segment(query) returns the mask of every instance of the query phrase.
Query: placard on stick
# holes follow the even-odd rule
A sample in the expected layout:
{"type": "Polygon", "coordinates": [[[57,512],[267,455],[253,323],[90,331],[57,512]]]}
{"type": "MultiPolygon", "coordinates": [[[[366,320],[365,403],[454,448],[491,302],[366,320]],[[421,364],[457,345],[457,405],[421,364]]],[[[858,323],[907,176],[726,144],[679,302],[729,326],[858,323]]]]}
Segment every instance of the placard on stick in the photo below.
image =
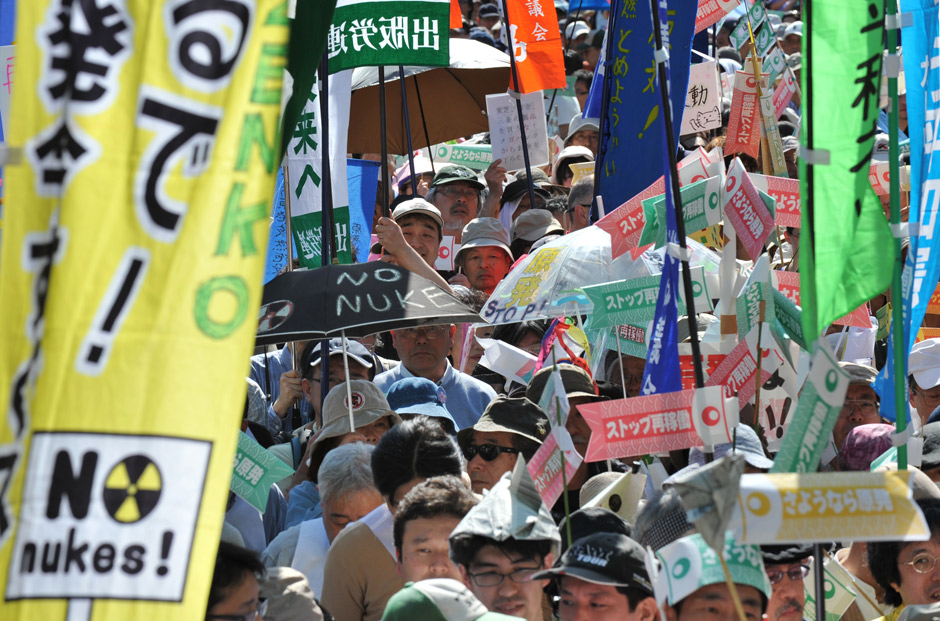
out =
{"type": "MultiPolygon", "coordinates": [[[[501,165],[509,171],[525,169],[523,148],[516,103],[514,99],[507,94],[492,94],[486,96],[486,101],[493,160],[502,159],[501,165]]],[[[523,113],[530,166],[534,168],[549,163],[548,135],[545,120],[545,103],[541,92],[520,95],[523,113]]]]}

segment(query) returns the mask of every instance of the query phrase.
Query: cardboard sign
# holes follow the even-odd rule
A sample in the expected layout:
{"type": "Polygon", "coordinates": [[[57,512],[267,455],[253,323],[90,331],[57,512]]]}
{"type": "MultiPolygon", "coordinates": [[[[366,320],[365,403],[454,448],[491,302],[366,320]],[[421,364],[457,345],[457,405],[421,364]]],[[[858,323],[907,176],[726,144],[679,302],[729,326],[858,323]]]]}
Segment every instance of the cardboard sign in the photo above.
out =
{"type": "Polygon", "coordinates": [[[654,318],[661,278],[659,274],[585,287],[582,290],[594,306],[590,319],[590,329],[598,329],[628,323],[643,325],[654,318]]]}
{"type": "Polygon", "coordinates": [[[787,474],[746,474],[741,477],[737,503],[728,526],[740,541],[756,544],[793,543],[837,541],[925,541],[931,536],[923,515],[912,498],[908,470],[875,473],[867,472],[787,474]]]}
{"type": "Polygon", "coordinates": [[[583,461],[581,456],[577,453],[569,432],[562,426],[555,426],[527,465],[528,470],[539,493],[547,507],[552,507],[561,495],[564,489],[564,481],[571,479],[583,461]],[[564,479],[562,475],[562,462],[564,462],[564,479]]]}
{"type": "Polygon", "coordinates": [[[696,16],[695,27],[695,32],[697,33],[716,23],[730,11],[738,6],[737,0],[703,0],[699,3],[696,16]]]}
{"type": "MultiPolygon", "coordinates": [[[[614,328],[614,336],[619,339],[620,353],[627,355],[631,355],[636,357],[645,358],[648,350],[646,338],[647,328],[645,327],[626,324],[617,326],[614,328]]],[[[617,352],[617,343],[612,341],[607,348],[617,352]]]]}
{"type": "Polygon", "coordinates": [[[795,472],[799,473],[814,472],[818,465],[842,407],[849,383],[849,376],[842,371],[826,344],[819,343],[812,359],[809,377],[801,393],[789,432],[784,436],[781,448],[776,457],[771,472],[776,473],[795,472]]]}
{"type": "Polygon", "coordinates": [[[708,61],[691,65],[684,111],[679,135],[686,135],[721,127],[721,87],[717,70],[717,61],[708,61]]]}
{"type": "Polygon", "coordinates": [[[782,177],[751,174],[750,179],[758,190],[766,193],[773,197],[775,204],[774,223],[779,226],[786,226],[799,228],[801,224],[801,208],[799,180],[782,177]]]}
{"type": "Polygon", "coordinates": [[[787,67],[784,71],[783,77],[773,93],[773,101],[776,117],[779,119],[783,112],[787,107],[795,94],[797,89],[797,84],[795,76],[791,68],[787,67]]]}
{"type": "Polygon", "coordinates": [[[232,478],[230,485],[231,491],[248,502],[260,511],[265,511],[269,495],[270,486],[293,473],[293,469],[289,467],[281,460],[272,454],[245,433],[240,431],[238,445],[234,462],[232,478]]]}
{"type": "MultiPolygon", "coordinates": [[[[680,372],[683,390],[695,389],[695,380],[694,361],[691,351],[691,345],[687,343],[678,343],[679,350],[680,372]]],[[[723,353],[719,353],[715,344],[709,343],[700,343],[700,353],[703,369],[702,368],[706,381],[714,373],[727,356],[723,353]]]]}
{"type": "Polygon", "coordinates": [[[611,238],[611,254],[614,259],[637,247],[641,235],[646,222],[642,204],[643,200],[662,194],[665,190],[663,178],[659,178],[658,180],[598,221],[597,226],[609,233],[611,238]]]}
{"type": "MultiPolygon", "coordinates": [[[[826,559],[824,563],[824,573],[825,621],[838,621],[855,600],[857,595],[854,589],[853,580],[846,570],[838,564],[826,559]]],[[[815,592],[815,566],[811,566],[809,575],[804,579],[805,597],[804,616],[810,621],[815,621],[816,617],[815,592]]]]}
{"type": "MultiPolygon", "coordinates": [[[[757,90],[757,82],[752,73],[745,71],[736,71],[727,138],[724,147],[724,154],[745,153],[756,159],[759,155],[761,131],[760,112],[757,90]]],[[[768,74],[761,74],[763,83],[768,74]]]]}
{"type": "MultiPolygon", "coordinates": [[[[706,386],[723,386],[728,388],[731,394],[736,394],[742,404],[748,402],[755,396],[758,367],[757,362],[758,327],[756,325],[725,358],[706,382],[706,386]]],[[[764,323],[761,335],[761,371],[760,381],[762,385],[780,365],[782,359],[775,351],[775,342],[768,324],[764,323]]]]}
{"type": "MultiPolygon", "coordinates": [[[[686,233],[696,232],[719,223],[722,219],[721,198],[722,180],[720,176],[715,176],[681,187],[680,192],[686,233]]],[[[653,200],[652,207],[656,212],[656,224],[666,223],[666,201],[664,196],[653,200]]],[[[666,241],[665,226],[659,225],[656,229],[655,247],[659,248],[665,245],[666,241]]]]}
{"type": "MultiPolygon", "coordinates": [[[[486,103],[493,159],[502,159],[501,166],[510,171],[525,169],[525,164],[516,101],[507,94],[488,94],[486,98],[486,103]]],[[[545,121],[545,103],[541,91],[520,95],[522,105],[529,161],[532,167],[544,166],[550,162],[549,156],[547,128],[545,121]]]]}
{"type": "Polygon", "coordinates": [[[454,257],[460,248],[460,244],[455,243],[455,236],[445,234],[442,238],[438,253],[438,256],[435,262],[434,269],[438,271],[455,271],[454,257]]]}
{"type": "Polygon", "coordinates": [[[760,254],[772,230],[773,220],[754,185],[739,158],[736,158],[729,169],[725,189],[725,199],[724,208],[726,220],[731,223],[751,259],[756,260],[760,254]]]}
{"type": "Polygon", "coordinates": [[[585,460],[589,462],[651,454],[705,445],[712,445],[730,442],[732,432],[738,421],[738,406],[736,397],[725,398],[722,387],[712,387],[579,405],[578,409],[592,430],[585,460]]]}
{"type": "Polygon", "coordinates": [[[748,16],[739,20],[737,25],[729,36],[730,44],[736,49],[740,50],[741,46],[750,39],[750,34],[748,26],[748,22],[750,22],[750,29],[756,31],[763,23],[767,17],[767,13],[762,2],[756,2],[748,11],[748,16]]]}
{"type": "Polygon", "coordinates": [[[471,145],[461,144],[438,144],[430,148],[426,148],[421,150],[426,157],[430,151],[436,166],[444,163],[457,164],[476,170],[485,170],[493,162],[492,145],[475,144],[471,145]]]}

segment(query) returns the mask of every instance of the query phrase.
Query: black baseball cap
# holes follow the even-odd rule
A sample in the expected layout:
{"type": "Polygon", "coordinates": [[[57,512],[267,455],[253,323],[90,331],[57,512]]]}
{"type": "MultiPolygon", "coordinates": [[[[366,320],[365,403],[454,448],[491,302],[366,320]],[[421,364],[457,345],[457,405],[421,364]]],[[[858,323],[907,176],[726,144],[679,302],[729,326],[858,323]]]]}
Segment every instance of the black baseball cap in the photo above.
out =
{"type": "Polygon", "coordinates": [[[535,574],[532,579],[559,578],[565,576],[577,578],[591,583],[639,589],[650,596],[654,595],[645,565],[645,554],[641,545],[632,539],[620,533],[600,532],[576,540],[553,568],[535,574]]]}
{"type": "Polygon", "coordinates": [[[481,191],[486,186],[478,180],[475,172],[466,167],[458,165],[449,165],[440,168],[432,180],[431,187],[437,187],[443,185],[462,181],[470,184],[481,191]]]}

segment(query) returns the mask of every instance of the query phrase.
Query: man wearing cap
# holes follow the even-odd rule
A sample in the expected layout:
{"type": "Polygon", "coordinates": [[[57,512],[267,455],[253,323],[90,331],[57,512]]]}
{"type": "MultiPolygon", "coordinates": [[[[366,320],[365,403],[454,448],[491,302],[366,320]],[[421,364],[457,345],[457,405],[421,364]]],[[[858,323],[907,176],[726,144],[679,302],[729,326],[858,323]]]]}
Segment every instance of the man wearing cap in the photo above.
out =
{"type": "Polygon", "coordinates": [[[478,215],[480,204],[480,192],[486,187],[477,178],[476,174],[469,168],[458,165],[448,165],[440,168],[433,180],[426,198],[439,209],[444,225],[443,235],[452,235],[456,237],[456,243],[462,243],[461,235],[465,226],[478,215]]]}
{"type": "Polygon", "coordinates": [[[559,550],[561,540],[556,525],[538,493],[523,461],[518,460],[511,473],[505,474],[476,507],[470,510],[450,536],[450,556],[460,570],[464,583],[490,611],[523,618],[529,621],[542,621],[543,589],[549,580],[533,578],[538,572],[550,568],[559,550]]]}
{"type": "Polygon", "coordinates": [[[453,368],[446,357],[452,348],[456,326],[451,324],[392,330],[392,342],[401,361],[400,365],[375,377],[375,383],[386,393],[395,382],[408,377],[423,377],[443,388],[448,398],[447,408],[459,428],[473,426],[487,406],[496,396],[495,391],[485,383],[453,368]]]}
{"type": "Polygon", "coordinates": [[[909,396],[911,408],[917,411],[922,421],[926,422],[934,410],[940,406],[940,338],[930,338],[916,343],[911,350],[908,363],[909,383],[909,396]]]}
{"type": "Polygon", "coordinates": [[[843,444],[850,431],[856,427],[865,424],[881,423],[882,419],[879,414],[879,398],[872,387],[877,372],[874,368],[862,364],[847,362],[840,362],[839,366],[850,376],[850,382],[843,405],[833,429],[832,436],[837,450],[841,450],[843,444]]]}
{"type": "Polygon", "coordinates": [[[514,617],[487,611],[486,607],[460,582],[447,578],[432,579],[409,583],[389,600],[382,617],[382,621],[519,621],[514,617]]]}
{"type": "Polygon", "coordinates": [[[564,225],[569,232],[573,232],[585,228],[590,225],[590,212],[593,198],[594,186],[594,180],[593,175],[588,177],[583,177],[572,185],[568,198],[568,205],[564,225]]]}
{"type": "Polygon", "coordinates": [[[921,469],[933,482],[940,482],[940,422],[931,422],[923,426],[922,433],[923,441],[921,465],[921,469]]]}
{"type": "Polygon", "coordinates": [[[535,574],[534,579],[551,578],[557,580],[560,597],[558,612],[561,621],[652,621],[658,617],[658,610],[645,565],[644,549],[635,541],[620,533],[599,532],[578,539],[564,554],[560,562],[551,569],[535,574]]]}
{"type": "Polygon", "coordinates": [[[500,222],[494,218],[476,218],[468,223],[462,234],[463,241],[455,257],[455,265],[461,273],[450,279],[451,284],[459,284],[491,295],[498,283],[506,276],[513,261],[506,230],[500,222]]]}
{"type": "Polygon", "coordinates": [[[430,267],[434,267],[439,251],[442,238],[443,220],[439,211],[433,204],[422,198],[412,198],[399,204],[392,213],[392,218],[401,228],[402,234],[406,241],[430,267]]]}
{"type": "MultiPolygon", "coordinates": [[[[327,389],[327,394],[337,385],[349,379],[372,380],[375,375],[372,357],[363,345],[357,341],[346,339],[346,351],[349,374],[347,379],[346,366],[343,362],[343,338],[334,338],[329,341],[329,383],[327,389]]],[[[303,369],[301,386],[304,399],[309,405],[318,428],[322,426],[321,409],[321,375],[320,370],[321,346],[319,341],[310,341],[305,347],[301,359],[306,362],[303,369]]]]}
{"type": "Polygon", "coordinates": [[[802,30],[803,24],[800,20],[792,23],[787,26],[781,43],[781,46],[785,54],[789,55],[801,51],[802,39],[802,30]]]}
{"type": "Polygon", "coordinates": [[[771,586],[772,593],[767,605],[766,618],[770,621],[798,621],[802,619],[805,602],[804,580],[810,572],[810,562],[813,552],[812,544],[795,544],[791,545],[765,545],[760,547],[766,574],[771,586]]]}
{"type": "MultiPolygon", "coordinates": [[[[655,552],[662,564],[655,587],[657,600],[666,602],[665,611],[666,621],[735,621],[739,619],[723,568],[715,552],[705,542],[700,534],[694,534],[682,538],[655,552]]],[[[757,546],[736,543],[728,531],[722,554],[746,615],[747,619],[761,619],[772,593],[757,546]]]]}
{"type": "Polygon", "coordinates": [[[569,23],[564,30],[564,37],[568,45],[573,49],[575,49],[584,42],[591,30],[589,26],[583,21],[580,20],[569,23]]]}
{"type": "Polygon", "coordinates": [[[567,138],[565,139],[564,146],[583,146],[588,148],[596,158],[597,154],[599,133],[599,119],[593,118],[582,118],[581,112],[574,115],[569,123],[567,138]]]}
{"type": "Polygon", "coordinates": [[[605,31],[602,29],[598,29],[589,35],[583,43],[579,45],[576,49],[581,55],[583,59],[587,64],[590,71],[595,71],[600,57],[605,31]]]}
{"type": "MultiPolygon", "coordinates": [[[[528,179],[523,175],[507,185],[500,198],[497,216],[504,229],[508,231],[513,221],[528,210],[532,208],[531,199],[528,192],[528,179]]],[[[551,196],[549,192],[540,186],[535,175],[533,173],[533,196],[536,202],[535,208],[543,207],[545,203],[551,196]]]]}
{"type": "Polygon", "coordinates": [[[417,177],[417,188],[413,182],[412,175],[411,162],[407,161],[394,172],[393,181],[398,190],[399,196],[416,195],[422,197],[426,196],[434,176],[433,166],[429,158],[420,155],[414,156],[414,172],[417,177]]]}
{"type": "Polygon", "coordinates": [[[544,413],[536,404],[525,398],[511,398],[500,396],[490,403],[486,410],[473,427],[461,430],[457,435],[458,443],[467,461],[467,468],[473,491],[480,494],[494,486],[504,473],[512,471],[520,454],[528,463],[549,433],[550,425],[544,413]]]}
{"type": "Polygon", "coordinates": [[[445,390],[431,381],[420,377],[406,377],[392,384],[387,393],[386,397],[391,408],[405,420],[422,415],[428,416],[441,425],[447,433],[453,436],[457,434],[456,424],[445,404],[447,399],[445,390]]]}
{"type": "Polygon", "coordinates": [[[542,209],[533,209],[524,213],[517,219],[513,221],[511,228],[511,243],[510,248],[515,259],[519,258],[530,251],[531,246],[537,241],[548,236],[559,236],[565,233],[564,229],[548,210],[542,209]]]}
{"type": "Polygon", "coordinates": [[[500,15],[497,5],[491,3],[487,3],[480,6],[477,16],[476,22],[480,27],[484,28],[492,34],[494,26],[500,21],[500,15]]]}

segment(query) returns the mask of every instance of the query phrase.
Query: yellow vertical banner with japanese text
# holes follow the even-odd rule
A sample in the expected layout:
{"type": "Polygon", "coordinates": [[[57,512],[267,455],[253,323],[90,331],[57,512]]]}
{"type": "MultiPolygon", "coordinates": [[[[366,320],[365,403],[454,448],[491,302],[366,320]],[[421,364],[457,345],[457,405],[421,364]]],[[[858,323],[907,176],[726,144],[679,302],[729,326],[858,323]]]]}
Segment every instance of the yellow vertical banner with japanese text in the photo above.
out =
{"type": "Polygon", "coordinates": [[[0,584],[4,619],[203,619],[229,488],[259,303],[278,140],[276,136],[289,29],[286,0],[31,0],[17,5],[17,79],[8,144],[22,152],[21,164],[4,168],[6,195],[0,277],[0,397],[6,424],[0,426],[0,584]]]}

